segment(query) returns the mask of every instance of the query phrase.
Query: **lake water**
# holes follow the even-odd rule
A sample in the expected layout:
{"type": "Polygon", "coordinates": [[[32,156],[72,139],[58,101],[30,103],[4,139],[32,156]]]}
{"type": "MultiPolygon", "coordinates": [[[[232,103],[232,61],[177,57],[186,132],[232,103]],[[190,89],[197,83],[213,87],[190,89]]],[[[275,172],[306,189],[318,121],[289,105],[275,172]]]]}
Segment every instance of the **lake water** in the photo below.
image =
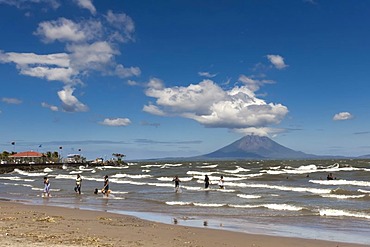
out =
{"type": "Polygon", "coordinates": [[[106,211],[137,216],[142,218],[166,223],[272,235],[330,240],[345,242],[366,244],[370,244],[370,160],[301,160],[299,161],[244,161],[200,162],[147,162],[133,163],[120,167],[105,166],[101,167],[75,167],[66,165],[61,169],[46,169],[39,171],[28,172],[16,169],[8,174],[0,174],[0,198],[20,201],[24,203],[106,211]],[[95,188],[102,189],[105,175],[109,175],[111,194],[108,199],[93,193],[95,188]],[[50,178],[52,198],[41,198],[43,188],[43,178],[46,174],[50,178]],[[78,173],[82,176],[82,195],[74,193],[75,180],[78,173]],[[181,193],[175,193],[173,179],[175,175],[179,175],[181,193]],[[204,189],[204,175],[210,176],[211,184],[209,189],[204,189]],[[224,176],[225,188],[220,190],[218,184],[220,176],[224,176]],[[335,180],[326,180],[328,173],[333,173],[335,180]]]}

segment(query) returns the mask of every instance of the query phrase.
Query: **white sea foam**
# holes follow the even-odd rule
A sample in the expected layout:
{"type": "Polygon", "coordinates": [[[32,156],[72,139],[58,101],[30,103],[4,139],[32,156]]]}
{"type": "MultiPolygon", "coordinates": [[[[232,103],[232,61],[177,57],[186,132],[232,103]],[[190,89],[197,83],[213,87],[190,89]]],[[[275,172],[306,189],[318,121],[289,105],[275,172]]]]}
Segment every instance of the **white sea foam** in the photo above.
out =
{"type": "Polygon", "coordinates": [[[237,166],[235,170],[224,170],[223,172],[229,173],[236,174],[240,172],[246,172],[251,170],[247,169],[237,166]]]}
{"type": "Polygon", "coordinates": [[[165,164],[160,167],[161,169],[165,168],[178,167],[184,165],[180,163],[181,164],[165,164]]]}
{"type": "Polygon", "coordinates": [[[188,202],[176,201],[167,201],[169,202],[164,202],[168,205],[174,206],[179,205],[192,205],[192,202],[188,202]]]}
{"type": "Polygon", "coordinates": [[[185,174],[190,175],[201,175],[199,176],[211,175],[216,173],[218,172],[207,172],[193,171],[189,171],[185,174]]]}
{"type": "Polygon", "coordinates": [[[227,206],[234,208],[257,208],[262,206],[260,205],[242,205],[234,204],[230,204],[227,206]]]}
{"type": "Polygon", "coordinates": [[[162,167],[164,165],[155,164],[151,164],[153,165],[146,165],[140,166],[143,168],[159,167],[162,167]]]}
{"type": "Polygon", "coordinates": [[[102,166],[103,169],[127,169],[130,167],[128,166],[102,166]]]}
{"type": "Polygon", "coordinates": [[[139,175],[123,174],[117,174],[110,176],[113,178],[128,178],[137,179],[146,178],[153,177],[150,175],[139,175]]]}
{"type": "Polygon", "coordinates": [[[36,180],[30,179],[26,179],[18,177],[0,177],[0,180],[4,180],[19,181],[32,182],[36,180]]]}
{"type": "Polygon", "coordinates": [[[320,216],[326,216],[337,217],[341,217],[345,216],[350,217],[363,218],[370,219],[370,215],[369,214],[353,212],[349,211],[332,209],[321,209],[323,210],[319,210],[320,216]]]}
{"type": "Polygon", "coordinates": [[[127,194],[130,192],[118,191],[111,191],[111,194],[127,194]]]}
{"type": "Polygon", "coordinates": [[[359,192],[366,193],[370,193],[370,191],[361,189],[358,189],[359,192]]]}
{"type": "Polygon", "coordinates": [[[307,192],[315,194],[327,194],[331,193],[331,190],[329,189],[319,189],[315,188],[299,187],[282,186],[263,184],[254,184],[236,183],[225,183],[226,186],[234,187],[251,188],[265,188],[278,190],[285,191],[305,192],[307,192]]]}
{"type": "Polygon", "coordinates": [[[84,172],[82,171],[73,171],[69,172],[69,174],[80,174],[84,172]]]}
{"type": "Polygon", "coordinates": [[[110,181],[113,183],[121,184],[125,184],[140,185],[145,185],[148,183],[138,182],[125,180],[111,179],[110,181]]]}
{"type": "Polygon", "coordinates": [[[204,169],[209,169],[218,167],[218,165],[216,164],[214,165],[209,165],[201,166],[197,166],[197,168],[204,169]]]}
{"type": "Polygon", "coordinates": [[[201,187],[186,186],[180,186],[183,188],[190,191],[202,191],[205,190],[201,187]]]}
{"type": "Polygon", "coordinates": [[[364,181],[345,180],[340,179],[341,180],[309,180],[309,182],[317,184],[326,185],[350,185],[357,186],[370,187],[370,182],[364,181]]]}
{"type": "Polygon", "coordinates": [[[302,207],[295,206],[287,204],[263,204],[263,206],[269,209],[285,211],[299,211],[303,209],[302,207]]]}
{"type": "Polygon", "coordinates": [[[151,170],[147,170],[145,169],[141,171],[147,173],[151,172],[151,170]]]}
{"type": "Polygon", "coordinates": [[[203,207],[222,207],[226,205],[226,204],[210,203],[194,203],[196,202],[192,203],[196,206],[203,207]]]}
{"type": "Polygon", "coordinates": [[[84,166],[79,166],[79,170],[84,171],[91,171],[94,169],[92,168],[88,168],[84,166]]]}
{"type": "Polygon", "coordinates": [[[45,172],[43,173],[49,173],[53,171],[53,170],[49,168],[45,168],[43,171],[45,172]]]}
{"type": "Polygon", "coordinates": [[[171,183],[147,183],[147,185],[159,187],[172,187],[175,186],[171,183]]]}
{"type": "Polygon", "coordinates": [[[14,172],[15,172],[21,175],[32,177],[40,177],[45,176],[48,174],[46,173],[38,173],[34,172],[34,173],[24,171],[16,168],[15,170],[14,168],[14,172]]]}
{"type": "Polygon", "coordinates": [[[329,194],[325,194],[323,195],[319,195],[322,197],[329,198],[344,199],[356,199],[365,197],[367,195],[343,195],[329,194]]]}
{"type": "Polygon", "coordinates": [[[249,199],[254,199],[261,198],[261,196],[257,195],[251,195],[241,194],[237,194],[237,196],[242,198],[249,199]]]}
{"type": "Polygon", "coordinates": [[[73,180],[77,177],[73,175],[59,174],[57,175],[56,175],[55,179],[68,179],[72,180],[73,178],[73,180]]]}
{"type": "MultiPolygon", "coordinates": [[[[174,178],[172,177],[158,177],[157,180],[162,181],[173,181],[174,178]]],[[[194,178],[192,177],[179,177],[180,181],[183,182],[187,182],[192,180],[194,178]]]]}

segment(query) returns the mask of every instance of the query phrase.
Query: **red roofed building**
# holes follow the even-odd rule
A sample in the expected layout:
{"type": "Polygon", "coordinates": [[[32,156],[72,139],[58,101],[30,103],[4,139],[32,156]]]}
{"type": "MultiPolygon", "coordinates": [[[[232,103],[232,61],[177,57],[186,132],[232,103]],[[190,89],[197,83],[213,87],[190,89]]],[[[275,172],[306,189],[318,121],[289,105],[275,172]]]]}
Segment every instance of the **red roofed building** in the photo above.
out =
{"type": "Polygon", "coordinates": [[[44,155],[41,153],[33,151],[25,151],[27,152],[22,152],[11,155],[8,157],[13,159],[14,163],[20,164],[27,163],[43,163],[44,159],[44,155]]]}

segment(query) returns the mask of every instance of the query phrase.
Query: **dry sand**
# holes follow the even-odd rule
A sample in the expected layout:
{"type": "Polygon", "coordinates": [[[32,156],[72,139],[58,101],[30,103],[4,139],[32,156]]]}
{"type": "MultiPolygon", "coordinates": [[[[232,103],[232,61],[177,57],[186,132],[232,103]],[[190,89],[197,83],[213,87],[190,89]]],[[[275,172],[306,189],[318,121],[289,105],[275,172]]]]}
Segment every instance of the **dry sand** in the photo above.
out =
{"type": "Polygon", "coordinates": [[[348,244],[315,240],[257,235],[202,228],[197,228],[151,222],[130,216],[101,212],[36,205],[25,205],[12,202],[0,201],[0,246],[52,246],[56,247],[67,246],[129,246],[194,247],[199,246],[226,247],[234,246],[253,247],[306,247],[310,246],[319,247],[359,247],[364,245],[348,244]]]}

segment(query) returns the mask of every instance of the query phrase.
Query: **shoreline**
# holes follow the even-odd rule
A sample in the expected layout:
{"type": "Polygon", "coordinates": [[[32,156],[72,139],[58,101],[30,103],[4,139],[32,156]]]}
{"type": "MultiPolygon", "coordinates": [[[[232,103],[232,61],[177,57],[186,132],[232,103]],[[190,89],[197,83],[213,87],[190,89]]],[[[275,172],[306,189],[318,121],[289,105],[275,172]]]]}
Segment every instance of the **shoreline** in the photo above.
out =
{"type": "Polygon", "coordinates": [[[236,232],[227,230],[160,223],[143,219],[133,216],[111,212],[95,211],[87,209],[76,209],[45,205],[32,205],[19,202],[0,200],[0,235],[2,239],[0,246],[42,246],[47,246],[51,244],[58,247],[65,246],[177,246],[233,246],[288,247],[299,246],[306,247],[310,246],[321,247],[364,247],[366,245],[300,238],[295,238],[236,232]]]}

